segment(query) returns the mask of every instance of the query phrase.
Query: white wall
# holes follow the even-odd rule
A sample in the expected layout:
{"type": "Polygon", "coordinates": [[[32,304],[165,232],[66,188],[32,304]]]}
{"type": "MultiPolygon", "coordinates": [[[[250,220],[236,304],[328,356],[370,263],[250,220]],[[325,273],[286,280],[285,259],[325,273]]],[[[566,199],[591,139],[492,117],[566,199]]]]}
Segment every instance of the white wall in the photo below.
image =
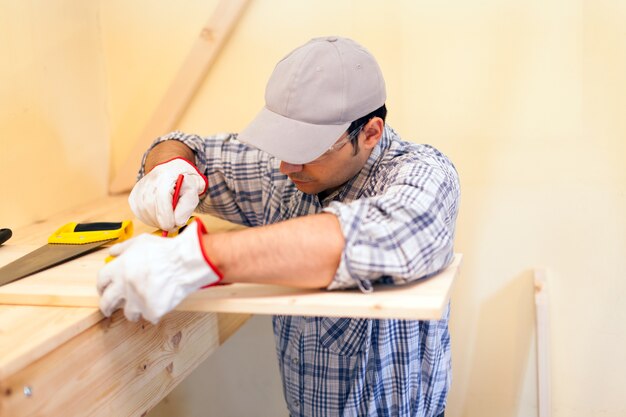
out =
{"type": "MultiPolygon", "coordinates": [[[[460,172],[463,192],[456,248],[466,255],[461,277],[453,293],[452,321],[454,379],[446,416],[535,416],[536,399],[532,267],[548,267],[550,296],[553,411],[554,417],[625,416],[623,396],[626,307],[621,299],[626,292],[626,170],[623,163],[626,152],[626,3],[621,0],[574,0],[400,1],[348,0],[253,0],[178,126],[182,129],[203,134],[241,129],[262,106],[264,85],[278,59],[311,37],[328,34],[351,36],[368,47],[378,58],[388,83],[389,122],[408,140],[430,143],[450,155],[460,172]]],[[[216,2],[103,1],[97,4],[72,1],[34,6],[2,1],[0,53],[11,64],[0,66],[0,135],[2,147],[0,174],[15,200],[0,207],[0,220],[32,221],[50,209],[60,209],[104,191],[108,168],[97,164],[86,177],[74,179],[83,162],[110,150],[110,171],[115,174],[216,2]],[[61,192],[38,186],[42,168],[61,192]],[[22,184],[38,191],[34,195],[22,191],[22,184]],[[6,182],[20,172],[20,182],[6,182]],[[78,194],[65,191],[77,183],[78,194]],[[43,198],[49,206],[35,204],[43,198]]],[[[268,317],[256,318],[150,414],[157,416],[228,415],[279,415],[283,408],[268,317]]]]}

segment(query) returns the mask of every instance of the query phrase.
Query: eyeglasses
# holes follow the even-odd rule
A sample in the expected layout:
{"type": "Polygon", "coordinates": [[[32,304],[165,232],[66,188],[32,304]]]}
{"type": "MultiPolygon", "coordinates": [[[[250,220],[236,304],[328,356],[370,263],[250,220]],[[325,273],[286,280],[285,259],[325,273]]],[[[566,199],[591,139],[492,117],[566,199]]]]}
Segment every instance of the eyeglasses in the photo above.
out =
{"type": "Polygon", "coordinates": [[[362,124],[356,128],[342,139],[340,139],[317,158],[309,163],[315,163],[326,158],[331,154],[339,150],[349,142],[353,141],[359,135],[365,124],[362,124]]]}

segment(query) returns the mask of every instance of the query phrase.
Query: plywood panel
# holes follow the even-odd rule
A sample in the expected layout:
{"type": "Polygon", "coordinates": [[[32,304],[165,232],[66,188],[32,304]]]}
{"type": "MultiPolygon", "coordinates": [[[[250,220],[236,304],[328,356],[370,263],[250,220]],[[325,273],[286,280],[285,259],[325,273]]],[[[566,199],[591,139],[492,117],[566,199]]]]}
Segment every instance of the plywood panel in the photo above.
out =
{"type": "MultiPolygon", "coordinates": [[[[447,303],[452,285],[459,270],[462,255],[456,255],[453,263],[441,273],[426,280],[400,287],[376,286],[374,293],[364,294],[357,290],[341,291],[308,290],[269,285],[251,284],[236,284],[212,287],[193,294],[176,308],[182,311],[266,314],[320,315],[324,316],[421,319],[436,319],[440,317],[447,303]]],[[[98,307],[98,297],[95,286],[98,271],[103,265],[107,253],[105,248],[77,259],[4,286],[0,288],[0,304],[89,307],[98,307]]],[[[49,234],[68,221],[115,221],[132,218],[127,201],[127,195],[106,198],[58,215],[53,216],[37,224],[16,231],[14,238],[0,248],[0,266],[5,264],[44,244],[49,234]]],[[[241,227],[210,216],[202,216],[208,229],[212,231],[221,231],[241,227]]],[[[139,222],[135,221],[135,234],[153,231],[139,222]]]]}
{"type": "MultiPolygon", "coordinates": [[[[209,312],[234,312],[238,313],[304,315],[322,316],[418,319],[439,319],[447,303],[451,287],[459,269],[462,255],[456,255],[453,263],[439,274],[423,281],[403,286],[376,286],[374,292],[365,294],[357,290],[340,291],[308,290],[272,285],[250,284],[236,284],[216,286],[196,292],[183,301],[176,309],[182,311],[209,312]]],[[[83,257],[6,285],[0,288],[0,304],[98,307],[96,287],[97,272],[104,264],[106,251],[100,250],[83,257]]],[[[26,246],[7,246],[0,253],[1,266],[35,248],[26,246]]]]}

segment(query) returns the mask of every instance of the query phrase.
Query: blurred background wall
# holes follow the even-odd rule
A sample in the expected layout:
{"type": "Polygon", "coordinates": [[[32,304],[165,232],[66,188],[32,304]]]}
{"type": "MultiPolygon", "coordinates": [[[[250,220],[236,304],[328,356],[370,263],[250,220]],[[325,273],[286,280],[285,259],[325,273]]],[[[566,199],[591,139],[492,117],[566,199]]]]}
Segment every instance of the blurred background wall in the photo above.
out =
{"type": "MultiPolygon", "coordinates": [[[[264,86],[277,60],[312,37],[331,34],[349,36],[366,46],[378,59],[387,80],[389,122],[405,139],[434,145],[450,156],[460,171],[462,199],[455,250],[466,254],[461,274],[452,294],[453,382],[446,417],[536,416],[536,365],[532,272],[535,267],[547,267],[550,293],[553,417],[625,416],[626,284],[626,3],[622,0],[421,0],[417,1],[331,0],[253,0],[176,128],[201,134],[241,130],[263,105],[264,86]]],[[[145,0],[85,2],[78,0],[16,2],[0,0],[0,176],[2,183],[0,227],[16,227],[106,194],[108,181],[118,170],[218,1],[157,2],[145,0]]],[[[274,352],[270,318],[254,318],[151,412],[150,416],[286,416],[274,352]]]]}
{"type": "Polygon", "coordinates": [[[102,196],[106,190],[110,160],[110,121],[104,51],[102,47],[100,4],[94,2],[68,1],[36,1],[28,2],[0,0],[0,202],[0,228],[12,228],[39,220],[50,214],[102,196]]]}

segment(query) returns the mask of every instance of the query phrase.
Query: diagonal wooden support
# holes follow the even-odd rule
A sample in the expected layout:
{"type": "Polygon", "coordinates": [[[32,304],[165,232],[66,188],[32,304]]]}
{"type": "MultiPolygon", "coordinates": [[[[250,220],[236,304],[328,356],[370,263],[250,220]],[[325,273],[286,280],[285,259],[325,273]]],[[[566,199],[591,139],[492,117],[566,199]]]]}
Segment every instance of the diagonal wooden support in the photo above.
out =
{"type": "Polygon", "coordinates": [[[143,154],[151,142],[157,137],[173,129],[180,118],[201,82],[210,68],[249,1],[250,0],[221,0],[217,6],[215,11],[200,32],[190,51],[171,84],[140,135],[125,162],[121,167],[109,185],[109,194],[116,194],[130,190],[134,184],[137,171],[143,154]]]}

